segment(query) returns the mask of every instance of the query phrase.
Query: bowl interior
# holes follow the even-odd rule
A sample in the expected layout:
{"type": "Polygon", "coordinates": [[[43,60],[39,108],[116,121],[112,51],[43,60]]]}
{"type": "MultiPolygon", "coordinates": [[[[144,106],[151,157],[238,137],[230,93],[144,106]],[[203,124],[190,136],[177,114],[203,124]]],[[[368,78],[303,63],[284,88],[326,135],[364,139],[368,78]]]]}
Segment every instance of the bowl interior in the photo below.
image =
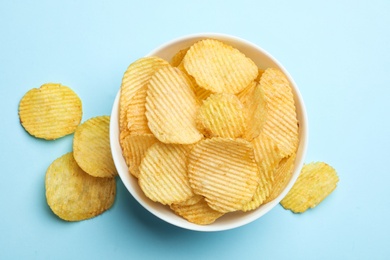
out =
{"type": "Polygon", "coordinates": [[[284,72],[291,84],[295,100],[297,115],[299,122],[299,137],[300,141],[293,175],[290,181],[285,189],[277,198],[253,211],[247,212],[236,212],[227,214],[220,218],[215,222],[209,225],[202,226],[191,223],[173,213],[169,207],[153,202],[144,195],[138,184],[137,179],[132,176],[128,172],[128,168],[123,157],[119,142],[118,113],[120,91],[119,90],[114,102],[112,110],[110,126],[110,139],[113,158],[120,177],[125,186],[132,195],[143,207],[156,216],[165,221],[174,225],[187,229],[201,231],[220,231],[235,228],[249,223],[257,219],[272,209],[287,193],[295,182],[302,167],[307,147],[308,134],[307,131],[307,115],[301,95],[294,81],[284,67],[269,54],[258,46],[246,41],[232,36],[219,34],[202,34],[200,35],[191,35],[176,39],[165,44],[151,52],[146,56],[158,56],[169,61],[174,54],[180,50],[185,48],[202,39],[207,38],[212,38],[220,40],[235,47],[253,60],[259,68],[264,69],[270,67],[278,68],[284,72]]]}

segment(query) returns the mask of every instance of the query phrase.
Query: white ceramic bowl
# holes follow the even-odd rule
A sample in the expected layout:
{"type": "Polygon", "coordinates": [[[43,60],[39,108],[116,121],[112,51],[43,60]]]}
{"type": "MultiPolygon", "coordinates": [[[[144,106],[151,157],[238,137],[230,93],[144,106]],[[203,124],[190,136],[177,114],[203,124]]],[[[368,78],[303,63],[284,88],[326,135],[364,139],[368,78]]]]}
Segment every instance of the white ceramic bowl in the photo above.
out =
{"type": "Polygon", "coordinates": [[[253,60],[259,68],[264,68],[271,67],[278,68],[284,72],[291,84],[295,100],[297,115],[299,122],[299,135],[300,141],[295,164],[293,176],[287,186],[277,198],[253,211],[244,213],[240,212],[229,213],[225,215],[212,224],[203,226],[191,223],[176,215],[166,206],[153,202],[144,195],[138,184],[137,179],[130,175],[121,151],[119,141],[118,118],[119,90],[114,102],[112,110],[110,128],[110,139],[113,158],[120,177],[125,186],[134,198],[147,210],[159,218],[169,223],[182,228],[199,231],[219,231],[226,230],[242,226],[251,222],[261,217],[275,207],[288,192],[296,180],[301,170],[306,152],[308,139],[308,133],[307,116],[303,100],[296,84],[290,75],[280,63],[263,49],[245,40],[232,36],[222,34],[206,33],[185,36],[171,41],[150,52],[147,56],[158,56],[169,61],[174,54],[180,50],[185,48],[202,39],[207,38],[212,38],[220,40],[235,47],[253,60]]]}

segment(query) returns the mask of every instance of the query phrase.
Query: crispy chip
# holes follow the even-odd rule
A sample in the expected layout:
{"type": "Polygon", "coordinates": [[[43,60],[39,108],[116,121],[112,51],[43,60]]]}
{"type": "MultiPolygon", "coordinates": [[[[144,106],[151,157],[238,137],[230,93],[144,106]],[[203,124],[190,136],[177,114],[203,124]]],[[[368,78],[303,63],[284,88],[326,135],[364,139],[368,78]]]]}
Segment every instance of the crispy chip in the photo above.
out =
{"type": "Polygon", "coordinates": [[[304,165],[300,174],[295,184],[286,196],[281,202],[281,204],[285,209],[289,209],[296,213],[303,213],[309,208],[314,208],[326,198],[337,186],[339,179],[334,168],[323,162],[315,162],[304,165]]]}
{"type": "Polygon", "coordinates": [[[264,134],[275,140],[280,150],[283,157],[287,156],[295,152],[298,146],[298,124],[292,91],[289,82],[283,73],[279,69],[268,68],[263,74],[260,81],[260,86],[264,92],[264,96],[267,109],[267,116],[263,128],[264,134]]]}
{"type": "Polygon", "coordinates": [[[273,175],[273,179],[272,188],[270,194],[263,203],[267,203],[271,201],[280,195],[280,194],[285,188],[290,180],[293,173],[293,171],[296,155],[294,152],[291,156],[282,159],[276,169],[274,170],[273,175]]]}
{"type": "Polygon", "coordinates": [[[263,129],[264,124],[266,120],[267,113],[266,104],[264,97],[264,93],[258,83],[257,84],[254,80],[249,86],[237,95],[239,99],[243,104],[247,120],[246,122],[247,126],[245,133],[244,138],[250,141],[259,136],[263,129]]]}
{"type": "Polygon", "coordinates": [[[197,129],[195,121],[196,115],[199,105],[193,92],[190,80],[179,69],[172,67],[163,67],[154,74],[149,83],[147,92],[146,103],[146,115],[149,127],[152,132],[161,142],[168,143],[189,144],[194,143],[200,140],[202,136],[197,129]]]}
{"type": "Polygon", "coordinates": [[[228,137],[233,138],[242,137],[245,130],[245,117],[242,104],[235,95],[227,93],[216,93],[208,97],[203,103],[198,112],[197,119],[197,128],[207,137],[228,137]]]}
{"type": "Polygon", "coordinates": [[[172,57],[170,62],[171,66],[176,67],[178,67],[181,63],[189,48],[190,47],[183,49],[182,49],[179,51],[172,57]]]}
{"type": "Polygon", "coordinates": [[[270,194],[272,187],[274,181],[273,176],[274,171],[278,165],[279,161],[283,158],[281,158],[279,150],[273,140],[265,136],[259,136],[252,141],[254,149],[254,153],[256,162],[257,163],[260,175],[259,184],[253,197],[251,201],[245,205],[242,210],[245,211],[253,210],[257,208],[264,203],[266,199],[270,194]]]}
{"type": "Polygon", "coordinates": [[[192,84],[193,91],[195,92],[195,96],[197,97],[198,101],[201,101],[207,99],[213,92],[209,90],[207,90],[201,87],[197,84],[195,78],[188,74],[189,73],[185,70],[183,62],[182,64],[181,62],[177,68],[181,70],[183,73],[187,75],[187,76],[190,80],[192,84]]]}
{"type": "Polygon", "coordinates": [[[46,196],[47,202],[52,211],[59,217],[67,221],[78,221],[88,219],[96,216],[102,213],[111,207],[114,203],[116,192],[116,185],[115,178],[99,178],[93,177],[83,171],[78,165],[74,159],[72,153],[67,153],[53,162],[49,167],[46,173],[45,183],[46,191],[46,196]]]}
{"type": "Polygon", "coordinates": [[[132,135],[143,134],[152,134],[148,126],[148,122],[145,113],[146,111],[145,102],[146,104],[147,86],[146,84],[135,93],[133,97],[129,102],[126,113],[126,117],[127,127],[132,135]]]}
{"type": "Polygon", "coordinates": [[[162,203],[163,205],[182,202],[190,198],[194,195],[189,184],[187,173],[186,160],[188,153],[192,146],[191,145],[166,144],[158,142],[151,146],[147,151],[143,159],[139,168],[138,182],[145,195],[153,201],[162,203]]]}
{"type": "Polygon", "coordinates": [[[20,121],[22,125],[28,133],[36,137],[51,140],[59,138],[74,132],[81,120],[82,116],[82,104],[80,99],[74,91],[67,87],[60,84],[49,83],[42,85],[39,89],[35,88],[28,91],[21,100],[19,106],[19,113],[20,121]]]}
{"type": "Polygon", "coordinates": [[[99,116],[87,120],[76,129],[73,141],[73,149],[74,157],[79,166],[87,173],[95,177],[112,177],[118,174],[117,173],[113,160],[110,147],[109,134],[109,130],[110,116],[99,116]]]}
{"type": "Polygon", "coordinates": [[[123,141],[123,156],[129,168],[129,172],[134,176],[138,178],[139,172],[139,166],[145,154],[149,147],[150,147],[158,141],[152,134],[141,134],[139,135],[128,135],[123,141]]]}
{"type": "Polygon", "coordinates": [[[220,212],[224,213],[238,210],[251,200],[257,186],[259,177],[256,163],[254,158],[253,147],[250,143],[242,139],[221,138],[217,137],[216,138],[206,139],[199,142],[191,151],[188,160],[188,175],[191,186],[195,194],[203,195],[210,207],[220,212]]]}
{"type": "Polygon", "coordinates": [[[207,225],[212,223],[224,214],[220,212],[216,211],[209,207],[205,199],[199,196],[200,200],[193,204],[186,205],[178,204],[173,204],[169,206],[177,215],[181,216],[186,219],[190,222],[200,225],[207,225]]]}
{"type": "Polygon", "coordinates": [[[134,96],[143,86],[147,84],[153,74],[160,68],[164,66],[169,66],[168,62],[158,57],[144,57],[146,58],[141,58],[129,65],[129,66],[124,74],[122,81],[120,93],[119,110],[119,128],[122,132],[122,130],[127,127],[126,117],[125,116],[127,112],[127,108],[130,102],[134,96]]]}
{"type": "Polygon", "coordinates": [[[254,62],[238,50],[220,41],[212,39],[206,39],[198,42],[191,46],[183,60],[184,66],[187,72],[194,77],[198,85],[213,92],[238,93],[257,77],[258,73],[258,69],[254,62]]]}

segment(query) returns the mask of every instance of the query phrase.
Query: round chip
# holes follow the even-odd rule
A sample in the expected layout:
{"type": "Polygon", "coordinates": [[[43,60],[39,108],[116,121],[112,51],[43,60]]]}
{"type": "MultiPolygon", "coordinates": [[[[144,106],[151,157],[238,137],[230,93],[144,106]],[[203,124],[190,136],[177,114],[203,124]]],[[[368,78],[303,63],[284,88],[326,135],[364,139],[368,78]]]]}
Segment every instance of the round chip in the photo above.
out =
{"type": "Polygon", "coordinates": [[[197,101],[190,81],[181,70],[173,67],[163,67],[154,74],[149,83],[147,92],[146,103],[146,115],[149,127],[152,132],[160,141],[165,143],[188,144],[194,143],[198,141],[203,137],[196,128],[195,118],[199,105],[197,101]]]}
{"type": "Polygon", "coordinates": [[[287,185],[291,178],[293,172],[296,155],[294,152],[291,156],[281,159],[276,169],[274,170],[273,175],[273,179],[272,186],[270,194],[263,203],[267,203],[278,197],[287,185]]]}
{"type": "Polygon", "coordinates": [[[132,135],[137,134],[135,135],[142,134],[152,134],[148,126],[148,122],[145,113],[146,111],[145,102],[146,104],[147,85],[142,86],[134,95],[132,99],[128,102],[126,117],[127,127],[132,135]]]}
{"type": "Polygon", "coordinates": [[[211,91],[221,93],[221,92],[234,94],[239,92],[249,85],[258,75],[258,69],[255,63],[238,50],[235,48],[220,41],[212,39],[204,39],[192,45],[183,59],[184,67],[189,74],[194,77],[199,86],[211,91]]]}
{"type": "Polygon", "coordinates": [[[186,160],[188,153],[192,146],[193,145],[188,145],[166,144],[158,142],[151,146],[147,151],[143,159],[139,168],[138,182],[145,195],[153,201],[168,205],[185,201],[194,195],[189,184],[187,173],[186,160]]]}
{"type": "Polygon", "coordinates": [[[154,144],[159,141],[151,134],[142,134],[138,135],[130,135],[126,137],[123,141],[123,155],[126,162],[129,168],[129,172],[134,176],[138,178],[139,172],[139,167],[143,158],[144,158],[146,151],[154,144]]]}
{"type": "Polygon", "coordinates": [[[173,204],[169,206],[177,215],[181,216],[186,219],[190,222],[200,225],[207,225],[213,223],[217,219],[225,214],[214,210],[208,206],[207,202],[203,198],[199,196],[201,198],[196,203],[187,205],[177,204],[173,204]]]}
{"type": "Polygon", "coordinates": [[[315,162],[304,165],[296,182],[289,192],[280,203],[285,209],[289,209],[296,213],[300,213],[304,212],[309,208],[314,208],[326,198],[337,186],[339,179],[334,168],[327,164],[322,162],[315,162]]]}
{"type": "Polygon", "coordinates": [[[298,146],[298,123],[292,90],[288,81],[284,74],[280,70],[272,68],[267,68],[263,74],[260,81],[260,86],[263,90],[267,111],[267,116],[263,128],[264,134],[274,140],[277,144],[283,157],[288,156],[295,152],[298,146]]]}
{"type": "Polygon", "coordinates": [[[242,104],[238,98],[235,95],[227,93],[217,93],[209,96],[203,103],[198,112],[197,119],[197,128],[207,137],[226,137],[235,138],[242,137],[245,130],[246,122],[242,104]]]}
{"type": "Polygon", "coordinates": [[[96,216],[102,213],[111,207],[114,203],[116,192],[116,185],[115,178],[99,178],[93,177],[83,171],[75,161],[72,153],[67,153],[53,162],[47,170],[45,179],[46,195],[47,202],[52,211],[59,217],[67,221],[78,221],[88,219],[96,216]]]}
{"type": "Polygon", "coordinates": [[[76,129],[73,141],[73,151],[74,157],[79,166],[86,172],[92,176],[97,177],[112,177],[117,175],[117,173],[113,160],[110,147],[109,134],[109,130],[110,116],[99,116],[87,120],[76,129]]]}
{"type": "Polygon", "coordinates": [[[252,144],[242,139],[221,138],[217,137],[216,138],[206,139],[199,142],[191,151],[188,160],[188,173],[190,184],[195,194],[204,196],[209,206],[213,209],[223,213],[230,212],[242,209],[243,206],[250,201],[258,185],[259,176],[257,166],[254,157],[253,148],[252,144]]]}
{"type": "Polygon", "coordinates": [[[28,133],[36,137],[51,140],[59,138],[74,132],[81,120],[82,116],[82,104],[80,99],[74,91],[67,87],[60,84],[49,83],[43,85],[39,88],[35,88],[28,91],[21,100],[19,106],[19,113],[20,121],[22,125],[28,133]]]}
{"type": "Polygon", "coordinates": [[[254,139],[255,137],[259,136],[263,129],[264,123],[266,120],[267,113],[265,100],[264,99],[264,94],[260,86],[256,82],[252,82],[244,91],[240,92],[238,96],[243,105],[246,116],[247,121],[246,122],[247,126],[245,131],[244,138],[250,141],[254,139]]]}
{"type": "Polygon", "coordinates": [[[153,74],[160,68],[164,66],[169,66],[168,62],[158,57],[152,57],[147,57],[141,58],[130,64],[123,76],[120,93],[119,110],[119,126],[121,131],[127,127],[126,116],[128,106],[133,97],[137,92],[142,87],[147,84],[153,74]]]}
{"type": "Polygon", "coordinates": [[[257,208],[264,203],[266,199],[270,194],[272,188],[273,180],[273,174],[281,158],[279,150],[273,140],[265,136],[260,135],[253,140],[252,143],[254,147],[254,153],[256,162],[258,166],[260,176],[259,180],[259,184],[254,195],[252,199],[249,203],[245,204],[242,210],[245,211],[253,210],[257,208]]]}

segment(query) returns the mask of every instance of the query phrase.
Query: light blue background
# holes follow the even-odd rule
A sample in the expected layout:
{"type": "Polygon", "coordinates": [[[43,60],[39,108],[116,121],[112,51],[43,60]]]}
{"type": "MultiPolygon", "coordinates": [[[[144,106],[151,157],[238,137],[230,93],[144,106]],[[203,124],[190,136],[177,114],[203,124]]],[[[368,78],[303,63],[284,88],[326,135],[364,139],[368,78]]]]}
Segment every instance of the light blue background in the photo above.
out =
{"type": "Polygon", "coordinates": [[[390,224],[389,220],[390,174],[389,166],[390,128],[390,0],[347,1],[60,1],[1,1],[0,3],[0,148],[0,259],[288,259],[390,259],[390,224]],[[262,47],[277,58],[291,74],[297,83],[307,106],[310,130],[309,145],[306,162],[322,160],[337,168],[340,179],[339,187],[319,206],[299,216],[285,210],[279,205],[262,218],[246,226],[225,232],[205,233],[184,230],[165,223],[148,213],[129,194],[119,179],[117,199],[112,209],[100,216],[90,220],[74,223],[69,223],[59,220],[46,205],[44,183],[46,169],[54,159],[71,150],[72,135],[53,141],[38,140],[27,134],[18,122],[18,102],[26,92],[47,82],[59,82],[74,89],[83,101],[83,121],[94,116],[109,114],[124,71],[130,63],[165,42],[181,36],[201,32],[219,32],[241,37],[262,47]]]}

